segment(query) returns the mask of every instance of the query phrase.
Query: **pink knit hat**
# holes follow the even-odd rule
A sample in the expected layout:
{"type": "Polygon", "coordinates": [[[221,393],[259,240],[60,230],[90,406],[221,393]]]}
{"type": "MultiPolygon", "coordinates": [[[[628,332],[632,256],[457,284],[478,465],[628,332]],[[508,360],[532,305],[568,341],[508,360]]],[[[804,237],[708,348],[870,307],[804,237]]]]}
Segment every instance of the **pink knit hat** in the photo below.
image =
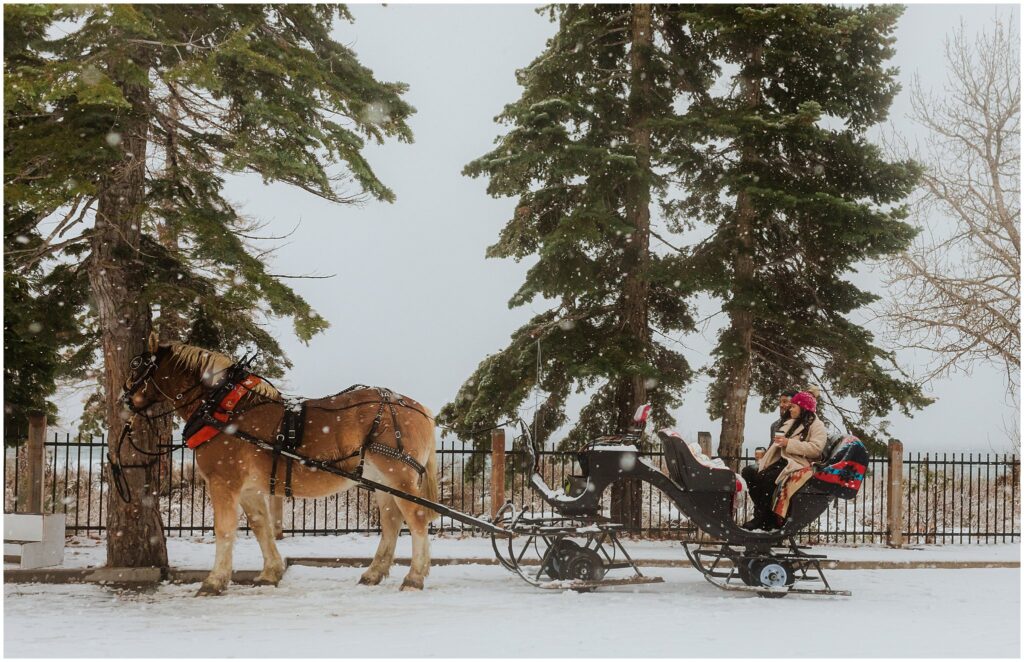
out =
{"type": "Polygon", "coordinates": [[[804,410],[815,412],[816,410],[817,402],[814,396],[810,393],[806,391],[800,391],[791,397],[791,403],[799,406],[804,410]]]}

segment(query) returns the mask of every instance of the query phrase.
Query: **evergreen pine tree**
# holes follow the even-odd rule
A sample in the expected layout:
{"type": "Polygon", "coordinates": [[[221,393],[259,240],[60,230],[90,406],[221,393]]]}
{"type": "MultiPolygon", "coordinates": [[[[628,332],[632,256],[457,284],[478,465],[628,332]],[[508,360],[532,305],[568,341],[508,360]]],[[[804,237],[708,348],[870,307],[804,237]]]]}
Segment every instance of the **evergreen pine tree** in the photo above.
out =
{"type": "MultiPolygon", "coordinates": [[[[545,395],[534,416],[541,443],[566,421],[565,404],[571,392],[589,392],[589,400],[563,443],[570,447],[597,435],[628,430],[636,407],[651,401],[656,424],[668,424],[692,372],[683,356],[663,341],[666,336],[690,329],[693,322],[683,294],[691,290],[684,256],[652,246],[651,205],[668,201],[668,183],[660,172],[670,155],[665,150],[668,133],[660,121],[674,114],[673,105],[679,91],[701,87],[707,77],[696,47],[671,19],[675,9],[660,5],[557,5],[545,10],[560,27],[542,54],[516,76],[524,90],[521,98],[505,107],[498,120],[512,127],[491,152],[467,165],[465,174],[488,177],[490,195],[519,197],[515,212],[486,256],[520,260],[535,255],[537,259],[509,306],[550,301],[550,307],[513,333],[509,346],[484,359],[451,401],[438,414],[442,422],[463,429],[479,429],[514,415],[536,386],[545,395]]],[[[612,497],[612,516],[633,525],[639,524],[639,490],[618,486],[612,497]]]]}
{"type": "MultiPolygon", "coordinates": [[[[25,265],[23,257],[38,250],[40,239],[36,226],[41,218],[38,212],[4,200],[4,416],[5,442],[20,443],[29,411],[45,411],[51,422],[56,422],[57,407],[50,399],[61,380],[83,376],[90,365],[95,342],[94,328],[82,314],[86,298],[86,281],[84,277],[75,278],[66,264],[47,272],[34,260],[25,265]]],[[[33,67],[42,63],[39,55],[30,48],[30,44],[42,38],[52,19],[53,8],[22,5],[5,8],[5,15],[17,16],[17,20],[4,21],[4,54],[6,67],[33,67]]],[[[5,130],[11,125],[9,118],[33,117],[39,108],[33,104],[29,105],[8,85],[5,100],[5,130]]],[[[27,178],[19,184],[26,191],[33,186],[34,179],[27,178]]],[[[5,137],[5,161],[9,153],[5,137]]]]}
{"type": "MultiPolygon", "coordinates": [[[[47,260],[70,265],[69,279],[87,278],[91,314],[95,315],[103,359],[104,412],[109,431],[118,432],[123,418],[118,399],[130,358],[144,349],[154,306],[183,317],[188,341],[229,352],[244,344],[263,348],[269,375],[280,371],[284,358],[279,344],[259,323],[265,315],[291,317],[298,337],[305,341],[327,325],[299,295],[273,275],[245,240],[249,226],[222,193],[226,173],[253,171],[267,182],[286,182],[335,203],[350,203],[366,196],[390,202],[394,194],[377,179],[361,152],[366,140],[413,139],[405,120],[414,110],[401,98],[405,85],[377,81],[351,51],[329,37],[336,20],[352,20],[343,5],[77,5],[75,6],[5,5],[5,34],[17,35],[16,50],[5,49],[5,196],[13,217],[35,219],[19,232],[29,243],[15,267],[23,272],[47,260]],[[43,234],[40,220],[58,218],[43,234]],[[59,20],[63,30],[47,32],[59,20]]],[[[166,565],[166,553],[153,491],[155,471],[127,471],[135,501],[126,505],[113,495],[108,509],[108,564],[120,566],[166,565]]],[[[134,432],[140,448],[154,450],[158,435],[144,426],[134,432]]],[[[124,463],[145,462],[126,450],[124,463]]]]}
{"type": "Polygon", "coordinates": [[[719,77],[732,83],[730,93],[697,98],[677,124],[681,158],[673,165],[686,192],[675,211],[711,225],[714,234],[693,251],[692,260],[702,288],[722,299],[729,318],[716,348],[708,401],[712,418],[723,418],[718,454],[735,458],[741,448],[748,395],[756,392],[770,404],[784,388],[817,382],[849,428],[870,439],[867,421],[898,406],[905,412],[928,403],[918,386],[894,373],[893,356],[874,345],[871,334],[847,315],[877,298],[853,285],[843,277],[858,263],[903,250],[913,235],[900,202],[913,188],[920,169],[912,162],[889,163],[865,137],[865,130],[884,119],[898,87],[895,70],[886,63],[893,53],[893,31],[902,9],[895,6],[852,7],[813,4],[805,5],[701,5],[681,8],[680,15],[720,65],[719,77]],[[857,411],[839,406],[842,398],[858,399],[857,411]]]}

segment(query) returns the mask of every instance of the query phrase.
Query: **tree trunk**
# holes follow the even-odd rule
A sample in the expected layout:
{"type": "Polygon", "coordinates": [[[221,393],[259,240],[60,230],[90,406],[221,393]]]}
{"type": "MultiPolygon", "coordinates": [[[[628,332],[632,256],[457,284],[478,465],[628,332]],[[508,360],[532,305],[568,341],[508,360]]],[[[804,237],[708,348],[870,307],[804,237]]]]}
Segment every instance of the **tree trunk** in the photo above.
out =
{"type": "MultiPolygon", "coordinates": [[[[652,34],[652,7],[647,4],[632,5],[632,28],[630,109],[631,143],[637,157],[637,172],[629,185],[627,200],[627,222],[634,228],[624,247],[624,273],[621,320],[627,337],[634,345],[638,365],[646,363],[650,339],[648,312],[649,281],[647,272],[650,237],[650,183],[647,178],[650,172],[651,156],[650,148],[651,134],[648,125],[648,104],[652,91],[648,73],[652,34]]],[[[642,487],[640,481],[631,480],[614,483],[611,494],[611,518],[635,530],[642,526],[642,487]]],[[[617,421],[622,432],[630,428],[635,410],[647,400],[645,375],[635,372],[622,378],[617,390],[617,421]]]]}
{"type": "MultiPolygon", "coordinates": [[[[735,225],[733,302],[729,313],[730,319],[729,340],[731,344],[730,355],[725,364],[725,381],[722,423],[718,455],[727,461],[734,470],[738,467],[738,460],[743,443],[746,411],[750,391],[754,316],[748,298],[754,280],[753,245],[753,228],[756,212],[747,190],[741,190],[737,196],[735,225]]],[[[754,112],[760,104],[760,82],[749,70],[760,63],[762,51],[761,46],[751,50],[747,72],[741,74],[740,84],[743,106],[750,112],[754,112]]],[[[741,147],[741,170],[756,159],[756,148],[748,140],[741,147]]]]}
{"type": "MultiPolygon", "coordinates": [[[[96,230],[91,242],[88,275],[100,325],[105,370],[104,381],[107,409],[108,433],[112,451],[116,451],[116,440],[126,419],[126,412],[119,400],[128,372],[131,358],[145,350],[150,326],[149,306],[142,298],[143,282],[139,249],[145,188],[145,161],[147,146],[148,122],[145,110],[149,92],[141,86],[125,85],[124,95],[132,105],[122,124],[121,145],[124,157],[100,183],[96,219],[96,230]]],[[[131,492],[131,502],[123,502],[114,488],[108,491],[107,544],[107,566],[118,567],[167,567],[167,552],[158,506],[157,464],[150,458],[137,452],[126,443],[121,449],[120,460],[124,465],[147,465],[143,468],[126,468],[124,472],[131,492]]],[[[135,425],[133,435],[136,446],[151,452],[157,449],[158,437],[146,424],[135,425]]]]}
{"type": "MultiPolygon", "coordinates": [[[[160,342],[185,341],[188,328],[188,323],[183,310],[174,305],[165,305],[161,307],[159,320],[154,322],[160,342]]],[[[168,114],[170,121],[167,128],[165,151],[165,179],[177,183],[178,169],[176,135],[176,123],[179,119],[179,109],[176,95],[172,94],[168,104],[168,114]]],[[[167,221],[167,217],[173,210],[171,200],[164,200],[162,207],[164,214],[157,227],[159,241],[174,258],[179,258],[180,246],[178,232],[167,221]]],[[[164,416],[154,422],[156,434],[161,441],[170,442],[173,436],[176,419],[170,412],[175,407],[170,402],[153,408],[154,413],[164,416]]],[[[161,494],[168,497],[173,490],[174,455],[169,454],[159,457],[159,483],[162,487],[161,494]]]]}

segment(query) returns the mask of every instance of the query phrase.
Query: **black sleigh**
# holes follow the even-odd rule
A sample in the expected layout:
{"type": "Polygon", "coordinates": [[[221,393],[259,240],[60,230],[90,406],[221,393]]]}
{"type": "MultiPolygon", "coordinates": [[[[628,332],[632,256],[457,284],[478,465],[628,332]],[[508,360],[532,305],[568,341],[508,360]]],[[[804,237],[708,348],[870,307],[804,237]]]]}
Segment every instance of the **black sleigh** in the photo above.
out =
{"type": "Polygon", "coordinates": [[[492,538],[498,561],[536,587],[586,590],[608,585],[659,582],[660,578],[645,576],[623,547],[620,537],[622,526],[611,521],[602,513],[602,498],[610,484],[626,478],[638,479],[663,492],[702,535],[684,538],[682,544],[689,561],[711,583],[724,590],[747,591],[766,597],[782,597],[788,594],[850,595],[831,588],[821,568],[826,556],[811,553],[796,544],[793,536],[819,518],[836,498],[852,498],[858,493],[867,461],[867,450],[854,436],[831,437],[822,462],[811,466],[806,482],[790,496],[788,514],[779,530],[746,530],[736,523],[734,515],[742,479],[729,469],[711,461],[671,429],[657,432],[666,459],[667,473],[658,469],[636,448],[645,428],[649,406],[640,408],[633,432],[599,438],[586,444],[576,455],[583,473],[568,478],[563,489],[556,490],[547,485],[540,471],[539,453],[526,425],[522,425],[522,438],[532,461],[531,485],[555,513],[544,517],[529,511],[517,511],[507,503],[498,514],[502,525],[518,535],[508,539],[492,538]],[[608,572],[620,569],[632,570],[631,576],[614,578],[608,572]],[[527,562],[532,555],[541,557],[534,567],[527,562]]]}

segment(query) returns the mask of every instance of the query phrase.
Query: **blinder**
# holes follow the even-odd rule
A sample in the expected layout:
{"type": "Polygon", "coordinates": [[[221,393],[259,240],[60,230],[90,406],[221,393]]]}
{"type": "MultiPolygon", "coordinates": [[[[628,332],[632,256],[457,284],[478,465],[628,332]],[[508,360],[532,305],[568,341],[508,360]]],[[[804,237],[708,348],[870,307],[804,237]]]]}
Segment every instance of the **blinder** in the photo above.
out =
{"type": "Polygon", "coordinates": [[[136,409],[132,401],[132,397],[142,388],[143,388],[156,369],[156,355],[150,352],[145,352],[133,357],[129,365],[131,372],[131,383],[124,391],[121,397],[121,401],[134,413],[141,411],[136,409]],[[136,376],[141,367],[142,372],[136,376]]]}

